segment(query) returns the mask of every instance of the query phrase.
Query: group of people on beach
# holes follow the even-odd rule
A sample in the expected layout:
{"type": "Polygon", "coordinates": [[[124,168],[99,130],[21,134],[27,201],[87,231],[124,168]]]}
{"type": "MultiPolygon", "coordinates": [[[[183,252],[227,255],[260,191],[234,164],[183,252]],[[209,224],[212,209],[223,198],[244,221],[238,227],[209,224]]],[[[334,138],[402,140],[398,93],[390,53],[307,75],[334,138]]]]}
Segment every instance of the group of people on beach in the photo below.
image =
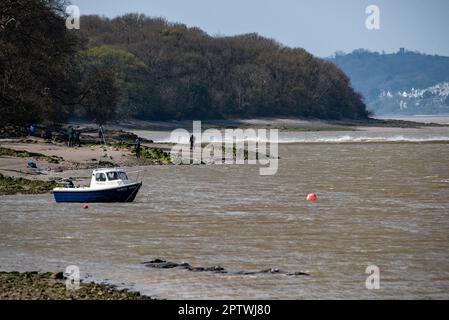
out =
{"type": "Polygon", "coordinates": [[[75,129],[71,126],[70,126],[67,131],[68,139],[68,147],[72,147],[76,146],[81,147],[81,141],[80,137],[81,135],[80,131],[75,129]]]}

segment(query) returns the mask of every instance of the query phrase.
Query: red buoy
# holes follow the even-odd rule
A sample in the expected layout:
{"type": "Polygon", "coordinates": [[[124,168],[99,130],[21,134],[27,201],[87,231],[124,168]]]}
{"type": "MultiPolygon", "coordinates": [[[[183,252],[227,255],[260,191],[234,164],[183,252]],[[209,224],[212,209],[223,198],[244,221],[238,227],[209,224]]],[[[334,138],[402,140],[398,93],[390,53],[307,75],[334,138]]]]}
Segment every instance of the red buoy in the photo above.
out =
{"type": "Polygon", "coordinates": [[[81,207],[84,209],[88,209],[89,208],[88,204],[85,204],[81,207]]]}
{"type": "Polygon", "coordinates": [[[313,193],[311,193],[307,195],[307,201],[317,201],[318,199],[317,195],[313,193]]]}

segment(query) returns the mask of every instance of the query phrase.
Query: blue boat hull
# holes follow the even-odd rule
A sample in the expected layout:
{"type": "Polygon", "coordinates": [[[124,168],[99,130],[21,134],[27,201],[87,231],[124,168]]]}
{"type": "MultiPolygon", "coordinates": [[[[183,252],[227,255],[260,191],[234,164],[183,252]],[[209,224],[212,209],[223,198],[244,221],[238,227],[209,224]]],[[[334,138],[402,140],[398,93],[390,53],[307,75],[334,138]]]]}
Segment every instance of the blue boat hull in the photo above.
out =
{"type": "Polygon", "coordinates": [[[114,202],[133,202],[142,184],[143,183],[137,183],[115,188],[102,190],[96,190],[76,191],[72,189],[54,191],[53,193],[56,202],[66,202],[89,203],[114,202]]]}

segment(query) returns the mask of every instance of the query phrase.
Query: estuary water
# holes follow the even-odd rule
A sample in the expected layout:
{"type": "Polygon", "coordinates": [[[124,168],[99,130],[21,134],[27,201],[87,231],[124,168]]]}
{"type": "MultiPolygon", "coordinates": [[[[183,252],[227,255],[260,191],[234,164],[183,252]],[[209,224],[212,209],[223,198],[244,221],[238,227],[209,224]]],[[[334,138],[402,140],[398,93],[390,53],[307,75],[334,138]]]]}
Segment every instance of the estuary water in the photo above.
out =
{"type": "MultiPolygon", "coordinates": [[[[0,197],[0,269],[9,271],[62,270],[69,265],[78,265],[85,280],[104,281],[166,299],[366,299],[449,298],[449,128],[427,129],[375,129],[365,132],[320,132],[316,133],[280,132],[279,169],[275,176],[260,176],[258,165],[147,166],[142,189],[133,204],[91,204],[88,210],[81,209],[82,204],[56,204],[51,195],[21,195],[0,197]],[[181,269],[149,269],[141,263],[155,258],[202,267],[219,265],[230,271],[253,271],[276,268],[289,272],[306,271],[311,276],[290,276],[278,274],[240,275],[189,271],[181,269]],[[366,267],[376,265],[380,270],[380,290],[368,290],[365,285],[366,267]],[[318,202],[305,202],[306,195],[312,191],[318,195],[318,202]]],[[[167,142],[169,134],[165,132],[144,132],[148,138],[167,142]]],[[[80,171],[79,175],[90,175],[89,171],[80,171]]]]}

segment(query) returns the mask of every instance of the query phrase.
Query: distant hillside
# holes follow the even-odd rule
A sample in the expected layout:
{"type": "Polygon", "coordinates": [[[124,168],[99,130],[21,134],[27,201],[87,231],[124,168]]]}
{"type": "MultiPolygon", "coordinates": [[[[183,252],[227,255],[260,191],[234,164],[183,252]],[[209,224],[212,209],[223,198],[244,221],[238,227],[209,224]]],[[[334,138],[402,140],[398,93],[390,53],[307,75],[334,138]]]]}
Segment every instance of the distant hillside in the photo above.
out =
{"type": "Polygon", "coordinates": [[[449,105],[447,85],[449,81],[449,57],[435,56],[412,52],[402,49],[398,52],[393,54],[381,54],[360,49],[348,54],[337,54],[330,60],[343,70],[350,78],[354,88],[364,96],[368,109],[377,114],[428,114],[449,113],[449,105]]]}

